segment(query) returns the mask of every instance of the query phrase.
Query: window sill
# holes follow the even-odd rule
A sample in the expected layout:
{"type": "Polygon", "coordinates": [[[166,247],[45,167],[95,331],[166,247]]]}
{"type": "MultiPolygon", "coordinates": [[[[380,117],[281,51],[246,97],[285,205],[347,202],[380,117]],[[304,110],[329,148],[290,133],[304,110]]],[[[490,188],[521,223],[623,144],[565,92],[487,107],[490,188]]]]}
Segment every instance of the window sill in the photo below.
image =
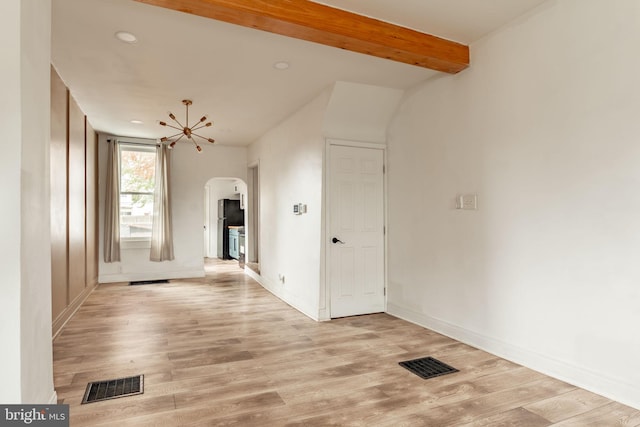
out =
{"type": "Polygon", "coordinates": [[[121,249],[150,249],[151,245],[151,239],[122,239],[121,242],[121,249]]]}

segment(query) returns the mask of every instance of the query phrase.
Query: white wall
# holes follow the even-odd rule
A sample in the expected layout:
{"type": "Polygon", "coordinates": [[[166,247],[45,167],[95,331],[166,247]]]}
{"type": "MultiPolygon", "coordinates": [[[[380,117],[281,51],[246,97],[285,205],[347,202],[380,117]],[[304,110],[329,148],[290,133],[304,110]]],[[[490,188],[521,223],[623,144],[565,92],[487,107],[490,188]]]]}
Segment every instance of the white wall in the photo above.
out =
{"type": "Polygon", "coordinates": [[[99,139],[99,163],[100,227],[99,282],[103,283],[124,281],[198,277],[204,276],[204,245],[203,222],[204,205],[203,190],[207,182],[214,177],[237,177],[246,181],[246,147],[203,146],[203,151],[199,154],[192,145],[179,143],[171,152],[171,179],[172,189],[174,249],[175,261],[153,262],[149,261],[149,248],[123,249],[121,254],[122,262],[104,264],[103,245],[104,204],[106,171],[106,141],[110,136],[100,134],[99,139]]]}
{"type": "Polygon", "coordinates": [[[402,97],[403,91],[399,90],[347,82],[336,82],[314,100],[297,111],[249,147],[248,164],[259,163],[260,185],[260,267],[262,284],[277,296],[314,319],[326,320],[330,317],[329,296],[325,279],[325,267],[324,180],[324,156],[327,138],[382,144],[386,143],[386,129],[402,97]],[[293,204],[302,203],[307,205],[307,214],[293,215],[293,204]],[[284,283],[279,279],[284,275],[284,283]]]}
{"type": "Polygon", "coordinates": [[[6,83],[0,113],[4,133],[0,163],[0,178],[3,182],[2,191],[3,208],[0,212],[0,238],[3,243],[0,253],[0,270],[3,274],[0,303],[0,338],[2,345],[0,356],[0,403],[53,403],[56,399],[53,383],[51,325],[50,234],[49,203],[49,189],[50,27],[51,3],[45,0],[5,0],[0,5],[0,33],[3,37],[3,60],[0,66],[0,79],[6,83]]]}
{"type": "Polygon", "coordinates": [[[640,143],[640,54],[640,4],[634,0],[600,1],[564,0],[548,2],[526,17],[472,45],[472,66],[466,72],[427,81],[407,96],[389,134],[389,279],[388,306],[390,312],[640,409],[640,335],[637,330],[640,323],[640,192],[640,143]],[[479,211],[454,210],[454,196],[460,193],[478,193],[479,211]]]}
{"type": "Polygon", "coordinates": [[[21,281],[20,257],[21,205],[20,184],[22,127],[18,124],[22,121],[21,108],[22,100],[20,84],[21,59],[20,40],[20,0],[0,2],[0,33],[7,42],[3,48],[4,59],[0,64],[0,81],[12,83],[6,85],[3,98],[4,102],[0,103],[0,118],[5,134],[2,144],[3,154],[0,158],[0,180],[6,184],[0,187],[2,193],[3,207],[0,211],[0,237],[6,244],[0,245],[0,263],[4,278],[1,289],[2,295],[0,299],[0,337],[3,343],[3,350],[0,354],[0,401],[10,403],[19,403],[21,392],[21,325],[20,321],[21,281]]]}
{"type": "Polygon", "coordinates": [[[321,130],[324,113],[327,105],[329,92],[325,92],[313,101],[303,107],[278,126],[270,131],[249,147],[248,165],[260,161],[260,232],[259,241],[260,265],[262,284],[277,296],[314,319],[318,319],[321,260],[322,188],[324,140],[321,130]],[[309,207],[305,215],[293,215],[293,204],[304,203],[309,207]],[[279,275],[285,275],[284,284],[279,281],[279,275]]]}
{"type": "Polygon", "coordinates": [[[338,81],[333,86],[323,125],[323,135],[327,138],[385,144],[387,139],[387,128],[404,94],[404,90],[348,82],[338,81]]]}

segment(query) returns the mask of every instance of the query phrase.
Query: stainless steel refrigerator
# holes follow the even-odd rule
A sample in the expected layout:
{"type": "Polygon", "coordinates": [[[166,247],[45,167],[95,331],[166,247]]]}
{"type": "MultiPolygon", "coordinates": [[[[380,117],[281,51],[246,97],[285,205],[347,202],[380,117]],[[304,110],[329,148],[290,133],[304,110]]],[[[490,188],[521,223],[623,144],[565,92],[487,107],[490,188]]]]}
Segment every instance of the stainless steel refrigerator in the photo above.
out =
{"type": "Polygon", "coordinates": [[[244,211],[240,209],[240,200],[220,199],[218,202],[218,221],[217,244],[217,256],[221,259],[230,259],[229,252],[229,226],[244,226],[244,211]]]}

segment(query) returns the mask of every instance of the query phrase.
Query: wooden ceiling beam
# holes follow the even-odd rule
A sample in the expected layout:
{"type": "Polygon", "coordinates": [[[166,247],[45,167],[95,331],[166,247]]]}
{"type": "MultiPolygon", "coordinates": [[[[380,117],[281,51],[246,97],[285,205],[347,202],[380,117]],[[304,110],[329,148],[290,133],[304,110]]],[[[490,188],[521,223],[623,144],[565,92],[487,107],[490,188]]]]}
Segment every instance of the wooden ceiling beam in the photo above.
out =
{"type": "Polygon", "coordinates": [[[140,2],[282,35],[418,66],[454,74],[463,70],[469,66],[469,51],[468,46],[410,29],[306,0],[135,0],[140,2]]]}

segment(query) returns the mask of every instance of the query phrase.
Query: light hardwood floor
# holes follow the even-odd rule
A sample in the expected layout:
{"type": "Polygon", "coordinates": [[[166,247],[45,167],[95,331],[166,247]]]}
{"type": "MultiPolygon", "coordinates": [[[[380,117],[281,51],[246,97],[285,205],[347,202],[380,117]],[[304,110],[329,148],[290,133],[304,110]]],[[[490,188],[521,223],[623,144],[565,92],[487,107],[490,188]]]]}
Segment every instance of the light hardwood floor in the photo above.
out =
{"type": "Polygon", "coordinates": [[[55,384],[60,401],[70,405],[71,426],[195,426],[199,425],[250,426],[442,426],[640,426],[640,412],[383,313],[316,323],[283,303],[241,272],[233,261],[210,265],[206,278],[174,281],[168,284],[131,286],[123,284],[99,285],[53,343],[55,384]],[[145,374],[145,394],[84,405],[80,405],[87,383],[139,374],[145,374]],[[461,371],[426,381],[399,366],[397,362],[431,355],[461,371]]]}

